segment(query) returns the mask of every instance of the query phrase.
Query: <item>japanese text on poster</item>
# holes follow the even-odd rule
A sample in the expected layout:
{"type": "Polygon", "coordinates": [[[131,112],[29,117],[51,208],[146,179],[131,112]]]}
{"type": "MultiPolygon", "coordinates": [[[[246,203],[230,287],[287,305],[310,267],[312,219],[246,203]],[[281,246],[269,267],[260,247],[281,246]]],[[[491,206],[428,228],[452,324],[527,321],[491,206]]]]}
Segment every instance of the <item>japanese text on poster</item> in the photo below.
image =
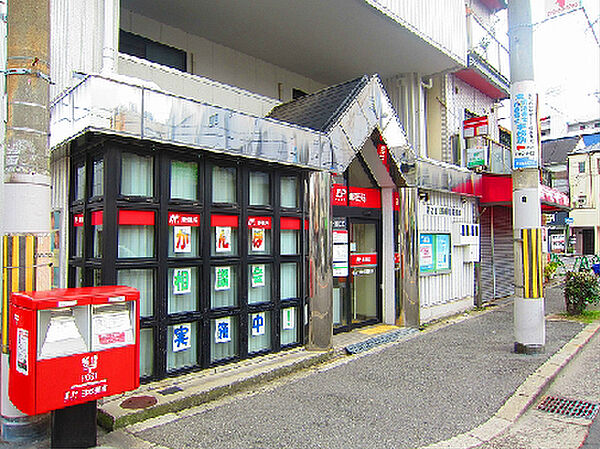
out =
{"type": "Polygon", "coordinates": [[[252,238],[251,236],[252,247],[252,251],[256,251],[265,252],[265,228],[251,228],[252,238]]]}
{"type": "Polygon", "coordinates": [[[231,286],[231,267],[227,266],[222,267],[215,267],[215,291],[229,290],[231,286]]]}
{"type": "Polygon", "coordinates": [[[174,246],[174,253],[191,253],[192,248],[191,241],[191,226],[173,226],[174,246]]]}
{"type": "Polygon", "coordinates": [[[265,286],[265,264],[260,264],[258,265],[252,265],[251,272],[251,285],[253,288],[257,287],[261,287],[265,286]]]}
{"type": "Polygon", "coordinates": [[[231,227],[224,227],[218,226],[215,227],[216,237],[216,252],[221,253],[230,252],[232,251],[231,242],[231,227]]]}
{"type": "Polygon", "coordinates": [[[284,330],[290,330],[295,328],[295,309],[293,308],[285,308],[287,309],[283,309],[283,322],[282,326],[284,330]]]}
{"type": "Polygon", "coordinates": [[[231,317],[226,317],[215,320],[215,343],[226,343],[232,341],[231,332],[231,317]]]}
{"type": "Polygon", "coordinates": [[[191,293],[191,268],[175,268],[173,271],[173,277],[172,281],[173,285],[173,294],[178,295],[184,294],[191,293]]]}
{"type": "Polygon", "coordinates": [[[183,351],[191,348],[191,323],[185,323],[174,326],[173,330],[172,343],[172,352],[178,352],[183,351]]]}
{"type": "Polygon", "coordinates": [[[537,96],[535,90],[535,85],[533,81],[522,81],[514,83],[511,90],[512,124],[513,135],[512,142],[513,164],[513,170],[524,168],[537,168],[539,164],[537,113],[537,96]]]}

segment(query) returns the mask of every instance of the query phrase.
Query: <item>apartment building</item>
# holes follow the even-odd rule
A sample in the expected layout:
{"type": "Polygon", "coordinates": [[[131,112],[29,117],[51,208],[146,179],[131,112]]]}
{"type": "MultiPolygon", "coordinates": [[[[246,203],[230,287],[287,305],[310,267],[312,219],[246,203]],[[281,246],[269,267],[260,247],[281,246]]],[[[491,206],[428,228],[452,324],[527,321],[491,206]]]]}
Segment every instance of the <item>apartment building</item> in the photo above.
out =
{"type": "Polygon", "coordinates": [[[492,38],[497,14],[507,8],[504,0],[407,0],[255,1],[251,2],[188,0],[167,3],[144,0],[55,0],[52,5],[52,78],[51,135],[54,209],[61,237],[61,287],[126,284],[141,290],[141,375],[144,380],[158,379],[308,343],[308,335],[324,322],[337,333],[376,322],[414,326],[474,305],[474,267],[479,258],[478,200],[483,180],[472,160],[484,148],[484,166],[505,167],[509,158],[497,127],[499,101],[508,95],[508,57],[505,43],[492,38]],[[465,136],[465,120],[486,116],[489,131],[465,136]],[[183,349],[172,342],[183,331],[191,338],[183,349]]]}

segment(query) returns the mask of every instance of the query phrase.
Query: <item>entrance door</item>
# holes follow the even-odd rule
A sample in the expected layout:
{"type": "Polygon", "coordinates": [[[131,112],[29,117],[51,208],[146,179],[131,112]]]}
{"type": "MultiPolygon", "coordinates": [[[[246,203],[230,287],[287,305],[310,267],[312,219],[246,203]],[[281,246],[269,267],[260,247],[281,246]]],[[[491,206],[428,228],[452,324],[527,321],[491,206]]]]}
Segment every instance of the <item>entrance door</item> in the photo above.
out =
{"type": "Polygon", "coordinates": [[[379,288],[380,280],[380,264],[378,260],[380,239],[379,232],[380,221],[357,218],[349,218],[344,220],[347,224],[349,256],[347,270],[341,270],[334,270],[334,325],[337,331],[347,330],[356,327],[381,321],[381,305],[379,288]]]}
{"type": "Polygon", "coordinates": [[[583,240],[583,244],[582,253],[586,255],[594,254],[594,230],[592,229],[583,229],[582,232],[583,240]]]}

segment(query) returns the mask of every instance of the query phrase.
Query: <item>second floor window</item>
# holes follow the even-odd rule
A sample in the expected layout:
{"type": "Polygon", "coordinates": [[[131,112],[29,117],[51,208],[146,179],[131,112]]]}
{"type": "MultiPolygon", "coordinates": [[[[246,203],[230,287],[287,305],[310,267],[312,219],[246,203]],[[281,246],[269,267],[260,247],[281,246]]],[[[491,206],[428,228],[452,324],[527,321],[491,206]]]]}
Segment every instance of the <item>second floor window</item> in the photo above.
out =
{"type": "Polygon", "coordinates": [[[585,162],[579,162],[578,165],[579,173],[585,173],[585,162]]]}
{"type": "Polygon", "coordinates": [[[119,41],[119,52],[142,58],[160,64],[180,70],[185,72],[187,68],[186,59],[186,52],[182,50],[159,43],[135,34],[120,30],[119,41]]]}

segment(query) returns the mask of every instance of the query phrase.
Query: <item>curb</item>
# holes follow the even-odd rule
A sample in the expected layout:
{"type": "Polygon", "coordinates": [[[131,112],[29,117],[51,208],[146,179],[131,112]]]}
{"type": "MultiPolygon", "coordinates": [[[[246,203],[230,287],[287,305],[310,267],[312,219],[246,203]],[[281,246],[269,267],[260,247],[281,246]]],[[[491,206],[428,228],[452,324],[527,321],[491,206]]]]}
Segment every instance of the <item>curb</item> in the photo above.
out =
{"type": "Polygon", "coordinates": [[[553,381],[560,372],[600,329],[600,322],[589,324],[544,363],[521,384],[513,394],[488,421],[470,431],[457,435],[450,439],[419,448],[420,449],[465,449],[474,448],[486,443],[505,432],[534,403],[551,381],[553,381]]]}

